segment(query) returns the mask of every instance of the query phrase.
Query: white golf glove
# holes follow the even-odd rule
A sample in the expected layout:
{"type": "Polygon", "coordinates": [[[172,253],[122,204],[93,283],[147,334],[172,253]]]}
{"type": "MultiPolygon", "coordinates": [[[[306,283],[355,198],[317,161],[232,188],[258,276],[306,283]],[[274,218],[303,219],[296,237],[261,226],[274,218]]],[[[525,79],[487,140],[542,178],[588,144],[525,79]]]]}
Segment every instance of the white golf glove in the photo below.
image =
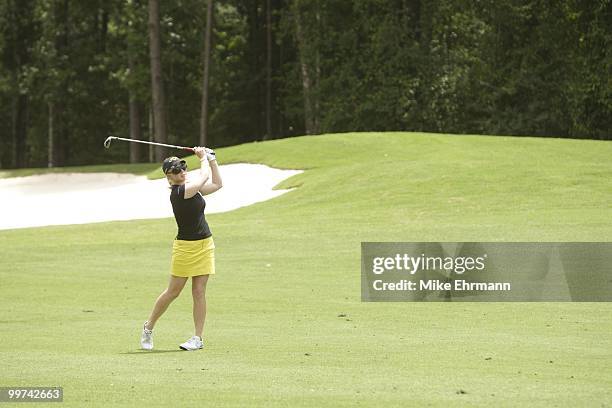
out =
{"type": "Polygon", "coordinates": [[[206,156],[209,162],[215,160],[216,160],[216,155],[214,151],[215,150],[209,149],[211,148],[207,148],[205,149],[206,153],[206,156]]]}

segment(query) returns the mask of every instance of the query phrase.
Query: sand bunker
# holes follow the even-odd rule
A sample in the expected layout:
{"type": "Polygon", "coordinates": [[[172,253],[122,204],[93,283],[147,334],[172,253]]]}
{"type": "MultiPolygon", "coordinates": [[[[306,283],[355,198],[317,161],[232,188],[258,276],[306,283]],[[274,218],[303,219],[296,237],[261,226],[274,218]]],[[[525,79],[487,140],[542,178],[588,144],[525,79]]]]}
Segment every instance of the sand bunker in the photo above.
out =
{"type": "MultiPolygon", "coordinates": [[[[83,224],[88,223],[123,220],[173,217],[167,180],[149,180],[144,176],[113,173],[59,173],[4,179],[0,179],[0,229],[9,229],[53,225],[83,224]]],[[[290,190],[271,190],[275,185],[287,178],[303,172],[299,170],[281,170],[255,164],[230,164],[220,166],[224,187],[214,194],[206,196],[206,213],[216,213],[229,211],[276,197],[290,190]]]]}

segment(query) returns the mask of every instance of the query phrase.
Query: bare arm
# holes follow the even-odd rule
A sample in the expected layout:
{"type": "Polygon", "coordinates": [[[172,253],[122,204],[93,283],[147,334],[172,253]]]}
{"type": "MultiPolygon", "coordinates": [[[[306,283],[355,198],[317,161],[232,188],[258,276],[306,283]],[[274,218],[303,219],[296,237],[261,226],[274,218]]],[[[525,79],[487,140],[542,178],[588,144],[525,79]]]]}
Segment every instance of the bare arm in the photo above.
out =
{"type": "Polygon", "coordinates": [[[202,195],[207,195],[213,193],[218,190],[222,188],[222,181],[218,165],[216,159],[214,159],[209,162],[210,166],[211,174],[211,183],[203,185],[199,190],[202,195]]]}
{"type": "Polygon", "coordinates": [[[185,183],[185,199],[195,196],[204,185],[210,176],[210,169],[204,148],[202,147],[196,147],[195,150],[196,155],[200,160],[201,165],[199,174],[191,179],[185,183]]]}

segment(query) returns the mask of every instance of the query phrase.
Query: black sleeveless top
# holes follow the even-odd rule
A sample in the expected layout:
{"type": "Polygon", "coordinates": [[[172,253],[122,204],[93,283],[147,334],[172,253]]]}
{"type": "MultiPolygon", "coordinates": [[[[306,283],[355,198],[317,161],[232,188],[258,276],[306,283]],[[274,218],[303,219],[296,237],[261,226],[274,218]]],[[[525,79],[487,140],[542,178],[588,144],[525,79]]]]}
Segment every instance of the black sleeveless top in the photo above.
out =
{"type": "Polygon", "coordinates": [[[172,205],[175,218],[178,228],[178,233],[175,239],[182,240],[186,240],[191,241],[205,239],[212,236],[211,232],[204,216],[205,200],[199,192],[189,199],[185,199],[185,185],[173,185],[171,188],[170,200],[172,205]]]}

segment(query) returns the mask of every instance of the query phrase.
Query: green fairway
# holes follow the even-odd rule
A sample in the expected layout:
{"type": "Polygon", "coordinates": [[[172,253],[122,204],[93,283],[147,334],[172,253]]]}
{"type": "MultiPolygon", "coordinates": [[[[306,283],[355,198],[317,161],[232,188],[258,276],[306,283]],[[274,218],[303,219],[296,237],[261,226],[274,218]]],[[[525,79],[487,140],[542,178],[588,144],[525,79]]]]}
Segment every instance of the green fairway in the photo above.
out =
{"type": "MultiPolygon", "coordinates": [[[[0,386],[63,386],[65,406],[295,406],[587,406],[612,406],[612,305],[605,303],[361,303],[360,298],[360,242],[370,241],[612,241],[612,143],[602,141],[397,133],[360,133],[303,137],[248,144],[217,150],[220,164],[235,162],[264,163],[274,167],[306,170],[278,186],[296,189],[280,197],[231,212],[207,216],[216,243],[217,271],[207,288],[208,311],[202,352],[180,352],[177,345],[193,335],[190,283],[155,327],[155,351],[139,351],[140,328],[169,277],[171,242],[177,230],[174,219],[120,222],[1,231],[0,386]]],[[[159,169],[142,165],[151,177],[161,177],[159,169]]]]}

